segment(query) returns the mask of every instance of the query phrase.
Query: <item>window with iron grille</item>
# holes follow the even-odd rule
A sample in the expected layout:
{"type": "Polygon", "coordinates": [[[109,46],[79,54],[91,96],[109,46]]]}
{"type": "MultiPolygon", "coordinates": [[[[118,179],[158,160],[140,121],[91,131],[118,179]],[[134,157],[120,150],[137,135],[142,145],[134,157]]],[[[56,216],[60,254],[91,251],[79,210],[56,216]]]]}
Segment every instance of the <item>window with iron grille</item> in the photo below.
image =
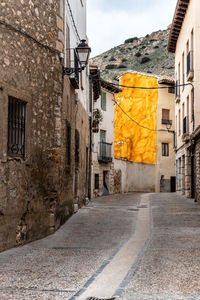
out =
{"type": "Polygon", "coordinates": [[[67,136],[66,138],[67,150],[66,148],[67,152],[66,150],[67,158],[67,165],[70,166],[71,162],[71,127],[67,122],[67,127],[66,132],[67,136]]]}
{"type": "Polygon", "coordinates": [[[25,153],[25,134],[26,112],[26,102],[23,101],[19,99],[12,97],[9,96],[8,109],[8,143],[7,150],[9,155],[16,156],[20,156],[24,157],[25,153]]]}
{"type": "Polygon", "coordinates": [[[170,119],[170,110],[168,109],[162,109],[162,124],[172,124],[172,121],[170,119]]]}
{"type": "Polygon", "coordinates": [[[167,143],[162,143],[162,156],[169,156],[169,144],[167,143]]]}
{"type": "Polygon", "coordinates": [[[94,177],[95,181],[95,189],[99,189],[99,174],[95,174],[95,179],[94,177]]]}

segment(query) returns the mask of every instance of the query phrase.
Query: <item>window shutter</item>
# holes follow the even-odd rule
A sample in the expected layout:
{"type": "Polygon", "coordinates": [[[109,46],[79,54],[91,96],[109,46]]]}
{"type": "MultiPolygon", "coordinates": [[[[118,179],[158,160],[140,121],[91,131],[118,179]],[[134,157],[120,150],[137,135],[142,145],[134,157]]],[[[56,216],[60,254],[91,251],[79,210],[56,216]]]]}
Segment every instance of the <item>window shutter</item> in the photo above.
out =
{"type": "Polygon", "coordinates": [[[106,110],[106,93],[105,92],[101,92],[101,107],[105,112],[106,110]]]}
{"type": "Polygon", "coordinates": [[[170,110],[166,109],[162,109],[162,119],[165,120],[169,120],[169,116],[170,110]]]}

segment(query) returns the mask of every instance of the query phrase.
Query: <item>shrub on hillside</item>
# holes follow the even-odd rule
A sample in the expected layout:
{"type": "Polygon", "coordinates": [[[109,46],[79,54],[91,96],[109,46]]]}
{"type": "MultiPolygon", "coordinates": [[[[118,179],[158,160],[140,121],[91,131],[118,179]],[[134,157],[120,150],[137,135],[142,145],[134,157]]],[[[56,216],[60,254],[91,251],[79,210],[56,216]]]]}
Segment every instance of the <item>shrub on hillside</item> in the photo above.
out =
{"type": "Polygon", "coordinates": [[[127,60],[128,59],[124,58],[123,57],[122,62],[126,62],[127,60]]]}
{"type": "Polygon", "coordinates": [[[106,65],[105,69],[109,69],[107,70],[111,69],[115,69],[117,66],[114,64],[109,64],[107,65],[106,65]]]}
{"type": "Polygon", "coordinates": [[[116,61],[116,60],[113,56],[108,60],[111,61],[116,61]]]}
{"type": "Polygon", "coordinates": [[[118,65],[117,69],[118,68],[119,69],[128,68],[126,67],[128,66],[122,64],[118,65]]]}
{"type": "Polygon", "coordinates": [[[141,60],[141,64],[143,64],[149,62],[151,59],[150,58],[145,56],[145,58],[144,56],[141,60]]]}
{"type": "Polygon", "coordinates": [[[138,51],[135,55],[136,57],[140,57],[142,54],[139,52],[138,51]]]}
{"type": "Polygon", "coordinates": [[[139,37],[132,37],[134,38],[130,38],[124,41],[124,44],[131,43],[139,39],[137,38],[139,37]]]}

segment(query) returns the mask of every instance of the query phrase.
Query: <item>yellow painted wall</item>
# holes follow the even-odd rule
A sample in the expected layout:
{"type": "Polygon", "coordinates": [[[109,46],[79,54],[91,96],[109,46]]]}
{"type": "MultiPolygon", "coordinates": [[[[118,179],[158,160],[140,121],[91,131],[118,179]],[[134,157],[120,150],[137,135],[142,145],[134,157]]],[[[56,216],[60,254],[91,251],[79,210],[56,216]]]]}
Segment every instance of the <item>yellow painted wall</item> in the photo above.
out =
{"type": "MultiPolygon", "coordinates": [[[[115,158],[124,158],[130,161],[156,164],[156,132],[150,131],[141,127],[136,124],[125,115],[117,105],[115,107],[115,129],[114,152],[115,158]]],[[[122,88],[122,93],[116,94],[115,99],[120,106],[127,114],[141,125],[156,130],[156,110],[158,99],[158,90],[144,90],[138,89],[122,88]]],[[[121,77],[120,84],[128,86],[151,87],[158,87],[157,78],[139,74],[127,73],[121,77]]]]}

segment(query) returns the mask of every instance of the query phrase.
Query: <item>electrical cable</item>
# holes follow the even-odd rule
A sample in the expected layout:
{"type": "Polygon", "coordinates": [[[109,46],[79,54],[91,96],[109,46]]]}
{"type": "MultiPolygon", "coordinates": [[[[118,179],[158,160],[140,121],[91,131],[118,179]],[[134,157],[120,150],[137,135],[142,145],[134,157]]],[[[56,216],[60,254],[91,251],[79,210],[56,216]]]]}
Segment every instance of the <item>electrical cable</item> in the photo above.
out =
{"type": "Polygon", "coordinates": [[[180,87],[187,86],[191,85],[192,86],[194,85],[191,83],[182,84],[178,85],[171,85],[163,87],[150,87],[152,88],[148,87],[143,87],[127,86],[118,84],[112,83],[112,85],[120,87],[128,88],[137,89],[152,90],[162,89],[175,88],[180,87]]]}
{"type": "Polygon", "coordinates": [[[68,6],[72,21],[75,31],[79,40],[80,42],[81,40],[81,39],[76,26],[72,11],[70,4],[68,0],[66,0],[68,6]]]}
{"type": "Polygon", "coordinates": [[[116,104],[128,118],[140,127],[147,130],[154,132],[169,132],[169,130],[162,129],[156,130],[157,129],[152,129],[142,125],[127,114],[119,104],[115,101],[114,101],[116,104]]]}
{"type": "Polygon", "coordinates": [[[61,53],[57,50],[49,46],[44,44],[26,32],[22,29],[21,28],[17,28],[10,24],[2,20],[0,20],[0,24],[3,25],[11,30],[12,30],[21,34],[27,38],[31,39],[32,40],[40,46],[47,49],[53,53],[58,54],[59,54],[61,53]]]}
{"type": "Polygon", "coordinates": [[[164,132],[162,131],[166,132],[170,132],[167,130],[163,129],[155,130],[157,129],[152,129],[142,125],[127,114],[124,110],[117,102],[118,101],[113,100],[115,103],[126,116],[132,121],[140,127],[147,130],[154,132],[164,132]]]}
{"type": "MultiPolygon", "coordinates": [[[[191,83],[180,84],[174,85],[169,85],[162,87],[159,86],[155,87],[142,87],[132,86],[120,85],[118,82],[118,84],[111,82],[109,83],[120,88],[121,87],[128,88],[137,89],[152,90],[162,89],[175,88],[180,87],[187,86],[191,85],[194,89],[194,85],[191,83]]],[[[100,81],[100,79],[94,79],[94,78],[91,80],[96,81],[100,81]]],[[[92,78],[93,76],[96,77],[94,75],[90,75],[92,78]]]]}

